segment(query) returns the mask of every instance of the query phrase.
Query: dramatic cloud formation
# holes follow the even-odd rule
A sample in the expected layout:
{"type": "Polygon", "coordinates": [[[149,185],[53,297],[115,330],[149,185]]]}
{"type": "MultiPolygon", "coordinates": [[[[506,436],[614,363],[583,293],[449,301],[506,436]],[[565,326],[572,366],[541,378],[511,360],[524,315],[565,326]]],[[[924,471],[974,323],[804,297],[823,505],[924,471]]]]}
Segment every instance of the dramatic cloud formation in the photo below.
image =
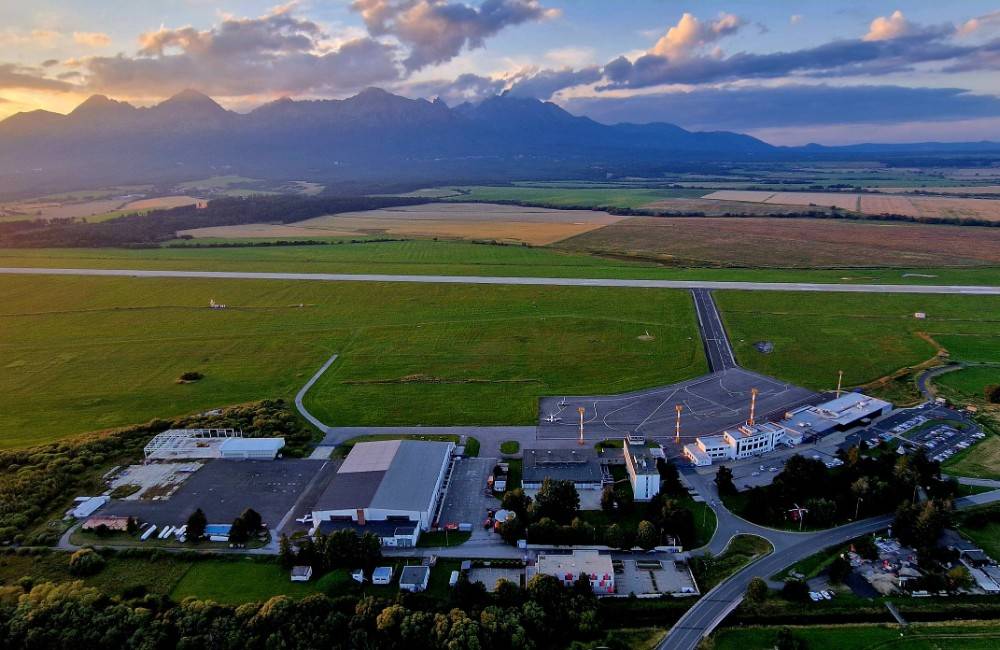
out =
{"type": "Polygon", "coordinates": [[[73,32],[73,39],[75,43],[89,47],[97,48],[106,47],[111,44],[112,40],[110,36],[106,34],[98,32],[73,32]]]}
{"type": "Polygon", "coordinates": [[[873,20],[870,25],[869,32],[864,36],[863,40],[868,41],[874,41],[889,40],[903,36],[907,36],[913,32],[913,26],[904,16],[900,10],[896,10],[888,17],[879,17],[873,20]]]}
{"type": "Polygon", "coordinates": [[[966,36],[982,32],[988,29],[993,29],[1000,28],[1000,11],[996,11],[988,14],[970,19],[964,23],[959,27],[958,32],[961,36],[966,36]]]}
{"type": "Polygon", "coordinates": [[[449,61],[459,54],[463,48],[473,49],[484,46],[485,39],[496,34],[506,27],[555,16],[559,12],[541,6],[537,0],[486,0],[477,8],[463,3],[444,0],[354,0],[352,8],[360,13],[370,33],[374,36],[394,36],[411,50],[403,63],[407,70],[414,71],[429,65],[449,61]]]}
{"type": "Polygon", "coordinates": [[[701,48],[739,30],[747,22],[742,18],[733,14],[721,14],[717,20],[704,22],[689,13],[684,13],[676,25],[669,28],[667,32],[654,44],[649,53],[656,56],[671,58],[679,58],[687,56],[694,50],[701,48]]]}
{"type": "Polygon", "coordinates": [[[755,87],[727,89],[700,89],[689,92],[678,92],[610,98],[590,97],[575,98],[562,102],[569,111],[585,114],[599,121],[610,123],[626,121],[647,122],[669,122],[696,129],[723,129],[744,130],[771,127],[802,126],[855,123],[890,123],[900,121],[938,121],[1000,117],[1000,98],[989,95],[978,95],[954,88],[912,88],[897,86],[863,86],[833,87],[825,85],[795,85],[775,88],[755,87]]]}
{"type": "Polygon", "coordinates": [[[211,94],[234,96],[264,93],[340,92],[398,79],[400,75],[395,59],[396,47],[367,37],[351,40],[330,51],[323,47],[324,30],[316,23],[293,15],[293,5],[287,5],[258,18],[228,18],[210,30],[198,30],[192,27],[173,29],[164,28],[140,35],[140,49],[135,56],[91,57],[79,62],[89,89],[131,95],[168,94],[191,86],[211,94]]]}
{"type": "Polygon", "coordinates": [[[560,70],[543,70],[533,74],[520,77],[511,84],[508,91],[512,95],[547,99],[560,90],[566,88],[598,82],[603,78],[602,69],[598,66],[593,66],[576,70],[567,68],[560,70]]]}
{"type": "Polygon", "coordinates": [[[407,83],[396,90],[406,95],[417,98],[438,97],[451,107],[466,102],[478,102],[503,92],[509,83],[507,78],[493,78],[469,73],[465,73],[452,80],[436,80],[407,83]]]}
{"type": "Polygon", "coordinates": [[[42,70],[32,67],[21,66],[14,64],[6,64],[0,63],[0,88],[24,89],[56,91],[69,91],[73,89],[73,85],[44,77],[42,70]]]}

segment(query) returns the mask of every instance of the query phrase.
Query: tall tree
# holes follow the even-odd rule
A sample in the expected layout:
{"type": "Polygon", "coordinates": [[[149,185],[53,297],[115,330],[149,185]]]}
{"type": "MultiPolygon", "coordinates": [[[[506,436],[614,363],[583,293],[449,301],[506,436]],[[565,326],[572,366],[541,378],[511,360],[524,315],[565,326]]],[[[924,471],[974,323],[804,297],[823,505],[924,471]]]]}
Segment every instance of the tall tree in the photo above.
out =
{"type": "Polygon", "coordinates": [[[733,473],[731,469],[723,465],[718,468],[714,482],[715,482],[720,496],[727,496],[736,494],[737,490],[733,478],[733,473]]]}
{"type": "Polygon", "coordinates": [[[545,478],[535,498],[535,512],[538,517],[549,517],[560,523],[569,523],[579,509],[579,495],[572,481],[556,480],[545,478]]]}
{"type": "Polygon", "coordinates": [[[204,512],[199,507],[190,515],[186,523],[187,527],[185,531],[186,540],[194,544],[204,538],[207,524],[207,518],[204,512]]]}

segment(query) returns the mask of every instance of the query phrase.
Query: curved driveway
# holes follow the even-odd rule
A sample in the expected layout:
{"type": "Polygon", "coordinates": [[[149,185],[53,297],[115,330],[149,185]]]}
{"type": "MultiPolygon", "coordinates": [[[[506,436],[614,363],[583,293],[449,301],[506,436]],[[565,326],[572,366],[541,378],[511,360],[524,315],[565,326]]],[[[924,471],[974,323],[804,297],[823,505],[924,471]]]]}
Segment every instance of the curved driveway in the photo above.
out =
{"type": "Polygon", "coordinates": [[[782,282],[693,281],[667,280],[481,276],[378,274],[289,273],[272,272],[143,270],[111,269],[4,267],[0,267],[0,274],[21,275],[50,275],[155,278],[241,279],[305,281],[393,282],[504,285],[609,287],[632,288],[690,289],[721,289],[767,291],[845,292],[861,293],[955,294],[978,295],[1000,295],[1000,286],[850,284],[782,282]]]}

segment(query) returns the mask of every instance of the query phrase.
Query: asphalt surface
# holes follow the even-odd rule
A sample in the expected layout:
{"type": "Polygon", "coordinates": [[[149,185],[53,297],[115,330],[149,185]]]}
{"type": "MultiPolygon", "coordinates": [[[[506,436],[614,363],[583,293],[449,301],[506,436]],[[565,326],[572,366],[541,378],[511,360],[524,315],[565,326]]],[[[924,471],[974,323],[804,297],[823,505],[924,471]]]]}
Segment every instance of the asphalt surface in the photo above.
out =
{"type": "Polygon", "coordinates": [[[17,275],[49,275],[154,278],[238,279],[305,281],[400,282],[423,283],[550,286],[574,286],[679,289],[723,289],[734,290],[879,293],[990,295],[1000,295],[1000,286],[948,285],[835,284],[831,283],[706,281],[529,277],[422,275],[390,274],[338,274],[310,273],[181,271],[169,270],[94,269],[9,267],[0,267],[0,274],[17,275]]]}
{"type": "Polygon", "coordinates": [[[809,390],[740,368],[733,367],[679,383],[616,395],[549,397],[541,398],[538,439],[577,438],[579,429],[578,408],[584,408],[584,438],[597,441],[637,432],[664,443],[667,451],[680,452],[669,444],[674,439],[676,420],[675,405],[681,404],[681,443],[690,442],[694,437],[716,433],[743,423],[748,419],[752,388],[758,390],[756,410],[757,419],[762,420],[769,416],[780,415],[797,406],[818,401],[820,397],[809,390]]]}
{"type": "MultiPolygon", "coordinates": [[[[893,515],[886,515],[815,533],[801,534],[795,542],[785,546],[788,534],[781,531],[769,531],[762,535],[769,539],[773,536],[783,541],[774,544],[775,551],[745,567],[711,590],[680,618],[657,647],[663,650],[694,650],[703,637],[711,633],[742,600],[750,580],[756,576],[767,577],[827,547],[843,543],[855,537],[876,532],[887,527],[893,519],[893,515]]],[[[955,500],[955,508],[963,508],[1000,501],[1000,490],[975,495],[955,500]]]]}
{"type": "Polygon", "coordinates": [[[714,372],[738,367],[737,366],[729,340],[710,290],[706,289],[693,289],[692,292],[701,335],[710,371],[714,372]]]}

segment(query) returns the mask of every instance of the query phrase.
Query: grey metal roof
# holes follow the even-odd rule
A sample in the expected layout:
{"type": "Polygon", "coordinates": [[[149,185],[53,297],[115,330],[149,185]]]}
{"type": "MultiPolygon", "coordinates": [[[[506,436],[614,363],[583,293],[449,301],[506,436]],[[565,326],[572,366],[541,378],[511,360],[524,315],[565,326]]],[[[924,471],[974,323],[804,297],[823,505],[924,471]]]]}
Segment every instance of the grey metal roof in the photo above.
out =
{"type": "Polygon", "coordinates": [[[555,480],[568,480],[577,483],[601,483],[602,475],[596,455],[592,450],[545,449],[525,449],[523,455],[522,482],[535,483],[541,483],[546,477],[555,480]]]}
{"type": "Polygon", "coordinates": [[[432,500],[441,469],[450,455],[453,445],[449,443],[408,440],[403,440],[370,503],[371,508],[405,510],[425,510],[432,500]]]}
{"type": "MultiPolygon", "coordinates": [[[[314,510],[343,510],[371,508],[379,509],[421,511],[427,509],[432,500],[441,469],[450,455],[453,445],[449,443],[409,440],[401,440],[396,448],[391,460],[384,471],[358,471],[338,472],[330,482],[317,501],[314,510]]],[[[365,445],[381,443],[358,443],[348,456],[345,466],[354,453],[367,454],[365,445]]]]}
{"type": "Polygon", "coordinates": [[[391,519],[383,521],[368,521],[363,525],[353,521],[335,519],[320,522],[319,527],[320,532],[327,535],[335,531],[347,529],[353,530],[359,535],[371,533],[381,538],[387,538],[399,535],[413,535],[417,526],[417,522],[407,522],[396,519],[391,519]]]}
{"type": "Polygon", "coordinates": [[[338,510],[363,509],[368,508],[386,472],[380,471],[366,472],[339,473],[334,476],[317,501],[316,510],[338,510]]]}
{"type": "Polygon", "coordinates": [[[422,584],[429,577],[430,569],[427,565],[411,565],[403,567],[399,580],[400,585],[409,584],[418,585],[422,584]]]}

